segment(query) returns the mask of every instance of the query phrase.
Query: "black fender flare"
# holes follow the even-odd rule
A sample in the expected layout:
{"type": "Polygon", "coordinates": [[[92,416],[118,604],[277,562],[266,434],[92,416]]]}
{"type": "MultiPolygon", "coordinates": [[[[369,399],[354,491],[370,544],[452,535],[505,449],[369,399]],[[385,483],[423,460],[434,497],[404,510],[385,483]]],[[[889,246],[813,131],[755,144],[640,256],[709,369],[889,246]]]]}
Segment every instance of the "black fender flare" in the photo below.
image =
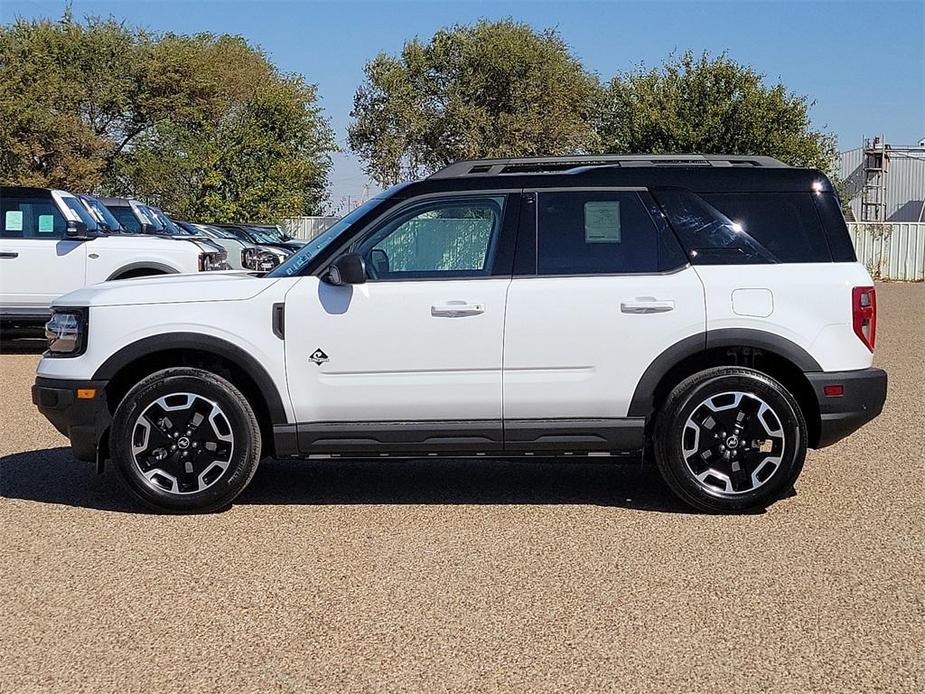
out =
{"type": "Polygon", "coordinates": [[[743,328],[729,328],[709,331],[687,337],[668,348],[652,361],[641,377],[637,385],[627,413],[628,417],[647,417],[651,415],[654,405],[654,393],[662,379],[672,368],[683,360],[710,349],[725,347],[748,347],[760,349],[786,359],[805,373],[822,371],[821,366],[806,350],[790,340],[773,333],[760,330],[743,328]]]}
{"type": "Polygon", "coordinates": [[[225,340],[204,334],[196,333],[170,333],[144,338],[128,345],[113,354],[100,365],[94,374],[93,380],[110,381],[125,367],[143,357],[160,352],[186,349],[212,353],[234,364],[252,378],[259,389],[265,401],[273,424],[284,424],[288,422],[282,398],[274,381],[264,368],[256,359],[241,348],[225,340]]]}
{"type": "Polygon", "coordinates": [[[179,270],[171,266],[154,261],[150,262],[143,261],[129,264],[120,268],[107,277],[106,281],[110,281],[122,274],[136,270],[142,269],[149,270],[153,270],[163,274],[177,274],[179,270]]]}

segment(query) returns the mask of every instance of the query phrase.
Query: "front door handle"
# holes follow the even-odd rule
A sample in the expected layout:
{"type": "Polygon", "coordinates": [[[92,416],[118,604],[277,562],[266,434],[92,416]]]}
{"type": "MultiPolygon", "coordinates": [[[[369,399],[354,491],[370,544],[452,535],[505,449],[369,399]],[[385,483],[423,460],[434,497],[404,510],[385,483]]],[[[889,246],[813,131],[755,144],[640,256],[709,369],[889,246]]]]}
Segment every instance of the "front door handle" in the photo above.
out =
{"type": "Polygon", "coordinates": [[[471,303],[464,301],[453,300],[431,306],[431,315],[437,317],[462,317],[482,314],[485,310],[484,304],[476,303],[471,303]]]}
{"type": "Polygon", "coordinates": [[[0,259],[13,259],[17,258],[19,254],[14,252],[0,252],[0,259]]]}
{"type": "Polygon", "coordinates": [[[622,300],[620,306],[621,312],[631,314],[647,314],[662,313],[672,311],[675,307],[675,302],[672,300],[657,300],[652,297],[639,297],[632,299],[628,299],[622,300]]]}

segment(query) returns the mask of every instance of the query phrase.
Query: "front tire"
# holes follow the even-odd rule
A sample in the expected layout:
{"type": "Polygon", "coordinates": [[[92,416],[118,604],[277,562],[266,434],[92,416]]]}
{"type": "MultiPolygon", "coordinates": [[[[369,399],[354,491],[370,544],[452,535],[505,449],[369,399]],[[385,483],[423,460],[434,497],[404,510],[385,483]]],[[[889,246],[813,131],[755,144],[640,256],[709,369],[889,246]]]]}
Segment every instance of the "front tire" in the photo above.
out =
{"type": "Polygon", "coordinates": [[[705,370],[683,380],[669,395],[656,422],[654,448],[657,466],[667,485],[681,499],[695,508],[706,512],[731,513],[766,507],[792,488],[803,466],[807,443],[807,428],[800,407],[790,392],[776,380],[758,371],[739,367],[719,367],[705,370]]]}
{"type": "Polygon", "coordinates": [[[130,390],[117,408],[111,429],[110,450],[120,477],[134,496],[147,506],[156,510],[175,513],[210,512],[224,508],[234,500],[252,479],[261,456],[261,435],[256,416],[248,401],[232,383],[209,371],[192,368],[170,368],[151,374],[130,390]]]}

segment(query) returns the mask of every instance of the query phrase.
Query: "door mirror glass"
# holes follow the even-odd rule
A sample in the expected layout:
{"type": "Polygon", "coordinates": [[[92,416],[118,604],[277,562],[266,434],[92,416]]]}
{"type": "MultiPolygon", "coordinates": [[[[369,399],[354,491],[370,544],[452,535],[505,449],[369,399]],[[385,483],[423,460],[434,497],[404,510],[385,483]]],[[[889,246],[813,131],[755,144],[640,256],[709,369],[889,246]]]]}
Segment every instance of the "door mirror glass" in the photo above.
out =
{"type": "Polygon", "coordinates": [[[359,284],[365,283],[367,278],[365,262],[359,254],[353,253],[347,253],[336,258],[329,267],[327,272],[324,277],[324,281],[337,286],[359,284]]]}

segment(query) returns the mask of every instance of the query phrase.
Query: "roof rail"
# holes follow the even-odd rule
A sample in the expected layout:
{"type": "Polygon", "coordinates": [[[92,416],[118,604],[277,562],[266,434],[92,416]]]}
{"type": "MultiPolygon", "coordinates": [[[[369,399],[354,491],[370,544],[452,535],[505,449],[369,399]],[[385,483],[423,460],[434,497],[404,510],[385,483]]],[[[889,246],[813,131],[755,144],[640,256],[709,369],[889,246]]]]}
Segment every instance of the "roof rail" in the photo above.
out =
{"type": "Polygon", "coordinates": [[[789,166],[776,159],[766,156],[738,155],[668,154],[652,155],[577,155],[550,157],[524,157],[464,160],[453,163],[431,174],[429,178],[454,178],[477,175],[488,176],[507,174],[558,173],[580,173],[590,167],[610,166],[627,167],[670,166],[683,167],[698,166],[721,167],[752,167],[779,168],[789,166]]]}

